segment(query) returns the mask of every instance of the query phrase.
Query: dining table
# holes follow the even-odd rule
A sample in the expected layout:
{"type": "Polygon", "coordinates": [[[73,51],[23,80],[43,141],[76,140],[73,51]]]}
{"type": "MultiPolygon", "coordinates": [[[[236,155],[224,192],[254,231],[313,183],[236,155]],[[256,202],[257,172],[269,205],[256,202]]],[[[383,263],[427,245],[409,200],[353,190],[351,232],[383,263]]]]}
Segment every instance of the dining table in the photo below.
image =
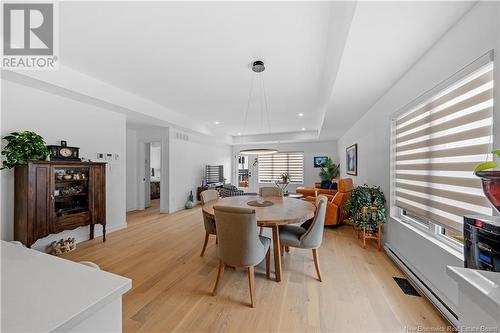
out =
{"type": "Polygon", "coordinates": [[[215,219],[214,206],[218,205],[223,206],[240,207],[253,208],[255,211],[257,223],[259,227],[271,228],[272,232],[272,236],[275,270],[275,277],[277,282],[280,282],[282,278],[281,255],[281,248],[279,236],[279,227],[282,225],[302,223],[314,217],[315,211],[315,206],[310,202],[298,199],[285,197],[265,197],[264,200],[272,203],[272,205],[263,207],[250,205],[247,203],[256,202],[260,197],[256,195],[245,195],[243,196],[236,196],[223,198],[205,203],[202,207],[203,213],[215,219]]]}

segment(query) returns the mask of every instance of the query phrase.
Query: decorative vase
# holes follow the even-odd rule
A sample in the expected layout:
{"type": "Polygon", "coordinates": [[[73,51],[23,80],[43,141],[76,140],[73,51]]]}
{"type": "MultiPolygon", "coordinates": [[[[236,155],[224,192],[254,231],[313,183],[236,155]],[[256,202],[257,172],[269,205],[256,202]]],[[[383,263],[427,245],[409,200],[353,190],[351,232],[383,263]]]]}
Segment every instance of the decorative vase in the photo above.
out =
{"type": "Polygon", "coordinates": [[[193,207],[194,203],[193,204],[194,199],[192,191],[190,191],[190,195],[189,193],[188,199],[185,205],[186,210],[187,209],[191,209],[193,207]]]}
{"type": "Polygon", "coordinates": [[[487,171],[479,171],[474,174],[481,179],[483,191],[486,197],[500,214],[500,170],[491,170],[487,171]]]}

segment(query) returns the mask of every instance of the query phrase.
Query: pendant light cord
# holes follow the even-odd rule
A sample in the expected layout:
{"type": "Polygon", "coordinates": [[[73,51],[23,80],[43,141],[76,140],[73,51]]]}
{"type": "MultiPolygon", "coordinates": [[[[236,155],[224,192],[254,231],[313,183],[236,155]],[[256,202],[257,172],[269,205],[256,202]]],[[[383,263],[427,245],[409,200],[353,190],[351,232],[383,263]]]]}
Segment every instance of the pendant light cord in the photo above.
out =
{"type": "Polygon", "coordinates": [[[248,114],[250,106],[250,103],[253,91],[255,76],[252,76],[252,78],[250,90],[247,103],[247,107],[244,114],[244,120],[243,124],[242,135],[245,133],[247,120],[248,118],[248,114]]]}
{"type": "Polygon", "coordinates": [[[270,115],[269,104],[266,92],[264,80],[264,76],[262,74],[262,87],[263,91],[265,108],[267,117],[268,129],[269,134],[271,134],[271,130],[270,115]]]}

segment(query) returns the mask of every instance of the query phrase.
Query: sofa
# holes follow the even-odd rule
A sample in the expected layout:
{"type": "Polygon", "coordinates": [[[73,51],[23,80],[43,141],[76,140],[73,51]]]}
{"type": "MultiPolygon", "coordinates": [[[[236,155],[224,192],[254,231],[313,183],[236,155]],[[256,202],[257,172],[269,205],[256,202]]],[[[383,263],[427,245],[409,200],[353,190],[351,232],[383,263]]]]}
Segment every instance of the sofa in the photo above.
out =
{"type": "MultiPolygon", "coordinates": [[[[353,189],[353,184],[352,179],[348,178],[338,180],[338,189],[334,195],[326,193],[317,193],[322,194],[328,197],[327,207],[326,212],[325,221],[325,225],[338,225],[342,223],[347,217],[343,211],[343,207],[353,189]]],[[[316,198],[313,196],[308,196],[303,200],[314,202],[316,198]]]]}

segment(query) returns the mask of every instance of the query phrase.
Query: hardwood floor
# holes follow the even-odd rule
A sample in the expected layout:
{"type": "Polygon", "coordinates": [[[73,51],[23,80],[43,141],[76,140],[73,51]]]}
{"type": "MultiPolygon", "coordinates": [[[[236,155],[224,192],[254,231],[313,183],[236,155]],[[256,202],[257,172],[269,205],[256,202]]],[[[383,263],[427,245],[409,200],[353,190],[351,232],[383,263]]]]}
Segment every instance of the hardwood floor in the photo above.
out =
{"type": "MultiPolygon", "coordinates": [[[[129,227],[109,234],[105,243],[99,238],[79,244],[77,250],[63,257],[72,260],[87,260],[95,262],[104,270],[129,277],[133,282],[133,287],[123,298],[124,331],[129,332],[202,332],[269,331],[296,332],[313,331],[336,332],[396,332],[405,331],[405,326],[445,327],[449,325],[425,298],[404,295],[391,277],[403,275],[383,251],[377,251],[372,243],[364,250],[349,226],[325,230],[323,243],[319,251],[323,282],[317,281],[311,250],[292,249],[283,256],[283,278],[281,283],[266,279],[264,263],[255,269],[256,308],[249,308],[249,293],[246,269],[226,269],[217,296],[212,296],[218,268],[214,239],[211,238],[204,257],[199,257],[205,235],[200,207],[168,215],[160,215],[156,201],[151,209],[129,213],[127,217],[129,227]]],[[[265,229],[264,235],[270,236],[270,230],[265,229]]]]}

